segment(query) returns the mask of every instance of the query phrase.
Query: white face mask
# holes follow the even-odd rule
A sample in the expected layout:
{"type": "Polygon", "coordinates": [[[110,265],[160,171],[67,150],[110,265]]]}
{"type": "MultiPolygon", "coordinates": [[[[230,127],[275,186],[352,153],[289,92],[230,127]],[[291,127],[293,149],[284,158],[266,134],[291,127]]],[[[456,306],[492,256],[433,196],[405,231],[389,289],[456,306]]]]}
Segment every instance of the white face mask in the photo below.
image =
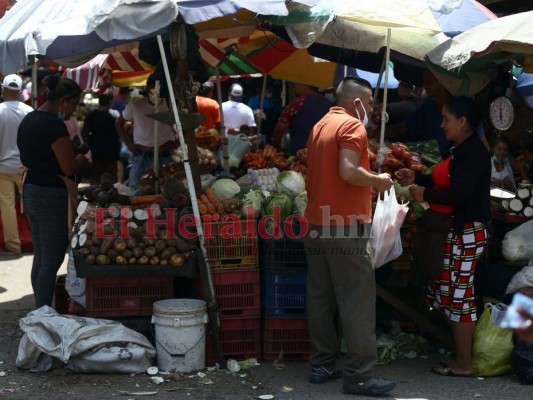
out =
{"type": "Polygon", "coordinates": [[[363,124],[366,127],[369,121],[368,118],[366,110],[364,107],[360,98],[356,98],[353,103],[355,112],[356,112],[357,116],[357,117],[363,124]],[[360,102],[363,109],[364,114],[362,121],[361,118],[359,112],[357,109],[355,104],[358,100],[360,102]]]}

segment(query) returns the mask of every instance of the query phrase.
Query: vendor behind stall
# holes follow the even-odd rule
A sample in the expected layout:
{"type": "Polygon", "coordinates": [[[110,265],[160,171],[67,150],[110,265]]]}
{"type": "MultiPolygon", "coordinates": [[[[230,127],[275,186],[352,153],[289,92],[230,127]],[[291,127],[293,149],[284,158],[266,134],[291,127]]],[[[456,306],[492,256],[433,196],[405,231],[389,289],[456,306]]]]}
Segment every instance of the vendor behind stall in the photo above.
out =
{"type": "Polygon", "coordinates": [[[491,187],[501,188],[510,191],[516,191],[515,181],[518,179],[523,179],[527,176],[524,169],[516,159],[509,154],[510,143],[506,136],[500,135],[493,140],[491,162],[492,166],[491,175],[491,187]]]}
{"type": "MultiPolygon", "coordinates": [[[[154,157],[154,120],[146,115],[156,112],[156,107],[152,93],[155,87],[155,79],[153,74],[148,77],[143,95],[141,99],[128,103],[122,114],[117,120],[117,129],[121,139],[133,156],[129,175],[128,186],[134,189],[138,189],[141,176],[144,174],[147,168],[153,165],[154,157]],[[126,133],[125,121],[133,121],[133,141],[126,133]]],[[[157,123],[159,139],[160,164],[169,163],[172,161],[171,154],[171,150],[177,148],[177,143],[174,132],[168,125],[157,123]]],[[[160,99],[157,109],[157,112],[165,112],[169,110],[167,103],[165,99],[160,99]]]]}

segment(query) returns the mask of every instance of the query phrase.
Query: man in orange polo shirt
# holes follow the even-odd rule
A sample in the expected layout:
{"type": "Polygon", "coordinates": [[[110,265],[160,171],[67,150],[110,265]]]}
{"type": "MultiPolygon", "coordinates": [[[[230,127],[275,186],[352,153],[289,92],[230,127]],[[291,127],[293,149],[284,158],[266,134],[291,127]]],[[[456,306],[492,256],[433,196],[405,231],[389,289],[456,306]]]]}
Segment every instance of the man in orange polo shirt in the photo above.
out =
{"type": "Polygon", "coordinates": [[[345,394],[380,395],[395,388],[394,382],[372,376],[372,371],[377,361],[375,329],[375,313],[376,291],[374,270],[372,265],[368,236],[372,213],[371,202],[371,187],[381,192],[388,190],[393,182],[388,174],[375,174],[370,171],[369,165],[367,132],[365,126],[372,111],[372,89],[367,81],[354,77],[345,77],[337,89],[335,106],[314,126],[307,143],[307,182],[308,204],[305,215],[309,223],[309,233],[304,242],[308,260],[307,297],[308,319],[312,347],[310,361],[312,368],[309,382],[320,383],[343,376],[345,394]],[[334,318],[338,310],[341,321],[345,340],[348,351],[343,371],[335,368],[336,355],[341,350],[334,318]]]}
{"type": "Polygon", "coordinates": [[[205,118],[200,125],[204,127],[206,131],[215,128],[219,133],[221,124],[220,109],[219,104],[216,100],[212,99],[212,95],[214,88],[213,82],[208,81],[203,83],[196,97],[197,108],[199,113],[203,115],[205,118]]]}

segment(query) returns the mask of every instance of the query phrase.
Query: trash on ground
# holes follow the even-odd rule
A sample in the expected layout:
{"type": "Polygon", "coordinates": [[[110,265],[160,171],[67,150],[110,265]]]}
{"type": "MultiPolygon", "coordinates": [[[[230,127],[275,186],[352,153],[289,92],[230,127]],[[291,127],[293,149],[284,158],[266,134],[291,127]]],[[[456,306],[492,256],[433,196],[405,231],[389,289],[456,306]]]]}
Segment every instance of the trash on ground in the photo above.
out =
{"type": "Polygon", "coordinates": [[[238,362],[240,369],[244,370],[253,367],[258,366],[260,365],[257,360],[256,358],[251,358],[246,360],[238,362]]]}
{"type": "Polygon", "coordinates": [[[0,371],[0,377],[4,377],[8,375],[7,374],[5,371],[0,371]]]}
{"type": "Polygon", "coordinates": [[[240,363],[233,359],[228,359],[227,362],[226,366],[228,371],[236,373],[240,371],[241,369],[240,363]]]}
{"type": "Polygon", "coordinates": [[[265,395],[261,395],[257,397],[258,399],[263,400],[270,400],[274,399],[274,396],[269,394],[265,395]]]}
{"type": "Polygon", "coordinates": [[[153,366],[147,369],[147,373],[150,375],[154,375],[158,374],[159,371],[157,367],[153,366]]]}
{"type": "Polygon", "coordinates": [[[387,333],[380,333],[377,338],[378,362],[379,365],[389,364],[392,360],[399,359],[412,359],[428,351],[429,343],[424,337],[418,335],[407,333],[402,331],[399,323],[393,320],[391,330],[387,333]]]}
{"type": "Polygon", "coordinates": [[[294,388],[286,385],[285,384],[282,388],[282,392],[290,392],[294,390],[294,388]]]}
{"type": "Polygon", "coordinates": [[[164,383],[165,380],[161,377],[152,377],[151,376],[150,381],[153,383],[157,385],[164,383]]]}

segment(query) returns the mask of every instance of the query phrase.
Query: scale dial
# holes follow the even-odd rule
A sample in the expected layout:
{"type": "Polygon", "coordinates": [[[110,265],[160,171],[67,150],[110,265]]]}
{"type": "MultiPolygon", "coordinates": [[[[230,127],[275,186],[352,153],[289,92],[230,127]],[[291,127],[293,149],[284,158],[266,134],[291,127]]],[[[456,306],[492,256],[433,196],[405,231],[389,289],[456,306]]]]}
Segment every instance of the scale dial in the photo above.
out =
{"type": "Polygon", "coordinates": [[[502,96],[497,98],[491,103],[489,113],[490,120],[493,125],[496,129],[500,131],[504,131],[508,129],[512,126],[514,119],[514,111],[513,106],[510,100],[506,97],[502,96]]]}

